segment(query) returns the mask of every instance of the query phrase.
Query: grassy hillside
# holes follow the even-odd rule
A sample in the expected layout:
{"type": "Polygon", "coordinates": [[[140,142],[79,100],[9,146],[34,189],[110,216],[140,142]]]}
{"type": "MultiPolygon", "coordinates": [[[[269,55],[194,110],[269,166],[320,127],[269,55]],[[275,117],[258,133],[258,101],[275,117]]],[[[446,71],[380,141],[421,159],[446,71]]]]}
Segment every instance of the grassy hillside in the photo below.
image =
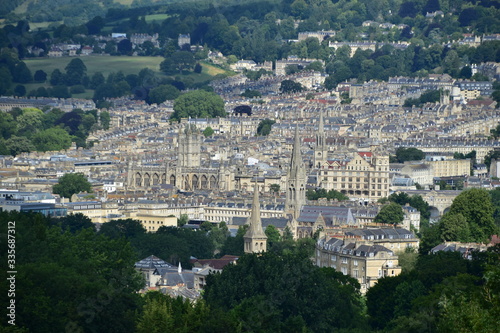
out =
{"type": "MultiPolygon", "coordinates": [[[[90,76],[97,72],[101,72],[105,76],[112,72],[117,72],[121,70],[125,75],[130,74],[136,74],[143,68],[149,68],[156,72],[159,72],[159,64],[165,59],[162,57],[137,57],[115,56],[90,56],[86,57],[81,57],[81,59],[87,67],[87,74],[90,76]]],[[[57,68],[64,72],[64,67],[74,58],[68,57],[61,58],[51,58],[29,59],[24,60],[26,64],[30,69],[33,74],[37,70],[43,70],[49,75],[53,70],[57,68]]]]}
{"type": "MultiPolygon", "coordinates": [[[[159,77],[166,77],[160,70],[159,65],[165,59],[162,57],[137,57],[115,56],[89,56],[81,58],[87,68],[87,74],[90,78],[95,72],[100,72],[106,77],[111,73],[121,71],[126,75],[131,74],[138,74],[141,69],[148,68],[157,73],[159,77]]],[[[43,83],[31,83],[25,85],[27,91],[35,90],[39,87],[43,86],[47,88],[50,87],[49,80],[53,70],[58,69],[64,73],[66,65],[74,58],[70,57],[65,57],[61,58],[48,58],[26,59],[24,61],[33,74],[38,70],[42,70],[46,72],[48,76],[47,82],[43,83]]],[[[194,83],[197,83],[209,81],[212,77],[220,74],[231,75],[233,74],[213,65],[205,63],[201,63],[202,67],[202,73],[192,73],[181,75],[181,79],[186,79],[194,83]]],[[[93,97],[93,90],[88,90],[83,94],[74,95],[74,97],[89,98],[93,97]]]]}

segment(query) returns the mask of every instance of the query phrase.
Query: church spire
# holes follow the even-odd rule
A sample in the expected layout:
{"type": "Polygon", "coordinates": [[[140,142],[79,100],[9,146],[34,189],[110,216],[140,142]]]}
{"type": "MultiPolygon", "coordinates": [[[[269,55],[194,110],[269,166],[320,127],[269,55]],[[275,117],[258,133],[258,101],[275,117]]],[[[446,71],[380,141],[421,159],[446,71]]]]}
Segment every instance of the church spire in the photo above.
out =
{"type": "Polygon", "coordinates": [[[305,169],[304,164],[302,159],[301,150],[300,138],[298,128],[298,124],[296,125],[294,143],[292,151],[292,157],[290,167],[290,176],[293,177],[301,176],[303,172],[304,176],[305,174],[305,169]]]}
{"type": "Polygon", "coordinates": [[[287,213],[292,214],[296,220],[299,216],[301,208],[305,203],[306,173],[305,166],[302,159],[301,150],[300,139],[297,125],[295,132],[295,137],[290,167],[288,173],[287,181],[286,210],[287,213]]]}
{"type": "Polygon", "coordinates": [[[257,185],[257,179],[255,180],[254,191],[251,213],[248,220],[249,224],[249,227],[244,236],[245,250],[244,248],[245,253],[252,253],[265,252],[267,247],[267,237],[263,231],[261,219],[260,214],[260,206],[258,184],[257,185]]]}

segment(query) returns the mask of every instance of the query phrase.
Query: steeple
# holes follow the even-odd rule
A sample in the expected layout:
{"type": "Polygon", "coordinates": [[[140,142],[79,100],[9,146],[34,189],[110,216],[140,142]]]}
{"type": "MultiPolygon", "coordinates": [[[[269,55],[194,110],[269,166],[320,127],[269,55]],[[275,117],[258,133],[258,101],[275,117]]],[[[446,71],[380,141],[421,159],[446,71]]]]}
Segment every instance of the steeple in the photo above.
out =
{"type": "Polygon", "coordinates": [[[314,166],[319,168],[321,164],[327,160],[328,149],[327,149],[325,132],[324,131],[324,126],[323,113],[324,112],[320,111],[320,116],[319,120],[318,131],[316,135],[316,145],[314,155],[314,166]]]}
{"type": "Polygon", "coordinates": [[[287,191],[285,207],[286,213],[292,214],[295,219],[299,217],[301,207],[305,204],[306,170],[302,159],[301,152],[300,138],[297,124],[295,132],[294,144],[292,152],[292,157],[287,179],[287,191]]]}
{"type": "Polygon", "coordinates": [[[249,227],[244,236],[244,253],[254,253],[265,252],[267,248],[267,237],[264,232],[262,228],[262,224],[260,214],[260,206],[258,184],[257,183],[257,179],[255,180],[254,191],[251,213],[248,221],[249,227]]]}

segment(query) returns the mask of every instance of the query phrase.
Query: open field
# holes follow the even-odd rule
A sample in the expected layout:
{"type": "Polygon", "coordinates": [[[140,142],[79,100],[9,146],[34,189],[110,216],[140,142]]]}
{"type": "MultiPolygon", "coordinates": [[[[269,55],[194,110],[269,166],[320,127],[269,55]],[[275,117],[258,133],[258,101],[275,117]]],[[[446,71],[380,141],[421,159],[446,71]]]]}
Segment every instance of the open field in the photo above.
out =
{"type": "MultiPolygon", "coordinates": [[[[141,69],[145,68],[149,68],[156,72],[159,72],[159,65],[165,59],[162,57],[140,57],[118,56],[83,56],[79,58],[86,64],[88,77],[97,72],[101,72],[105,76],[112,72],[117,72],[121,70],[125,75],[132,74],[138,74],[141,69]]],[[[55,68],[59,69],[63,72],[68,63],[74,58],[72,57],[64,57],[60,58],[49,58],[27,59],[24,61],[33,74],[37,70],[44,70],[49,76],[55,68]]]]}
{"type": "MultiPolygon", "coordinates": [[[[132,74],[138,74],[140,70],[146,67],[151,69],[156,72],[159,78],[164,78],[167,76],[160,71],[159,66],[164,57],[139,57],[117,56],[85,56],[80,58],[87,67],[87,74],[90,78],[95,72],[101,72],[106,77],[112,72],[117,72],[121,70],[125,75],[132,74]]],[[[50,87],[49,80],[53,70],[58,69],[64,73],[67,65],[74,57],[63,57],[61,58],[45,58],[25,59],[24,61],[33,74],[38,70],[42,70],[46,72],[48,76],[46,83],[33,83],[25,84],[27,92],[34,90],[42,86],[48,88],[50,87]]],[[[186,74],[177,74],[170,76],[186,82],[199,83],[208,81],[214,76],[221,74],[233,75],[234,73],[226,71],[211,64],[201,62],[202,68],[202,72],[198,74],[193,72],[186,74]]],[[[92,98],[93,94],[93,90],[88,89],[85,93],[72,95],[78,98],[92,98]]]]}

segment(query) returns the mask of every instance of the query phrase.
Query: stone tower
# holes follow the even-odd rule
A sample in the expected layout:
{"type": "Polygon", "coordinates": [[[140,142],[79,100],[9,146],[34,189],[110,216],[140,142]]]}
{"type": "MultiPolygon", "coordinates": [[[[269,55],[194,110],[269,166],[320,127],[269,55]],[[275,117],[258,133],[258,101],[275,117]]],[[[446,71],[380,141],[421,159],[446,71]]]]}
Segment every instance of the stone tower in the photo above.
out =
{"type": "Polygon", "coordinates": [[[304,162],[302,161],[300,140],[298,130],[298,124],[295,133],[291,162],[287,177],[287,186],[285,208],[285,212],[288,214],[292,214],[295,219],[299,218],[300,211],[306,200],[306,172],[304,162]]]}
{"type": "Polygon", "coordinates": [[[201,164],[201,135],[195,125],[191,124],[187,124],[184,130],[181,129],[179,133],[178,146],[178,157],[179,161],[178,166],[183,169],[188,168],[199,168],[201,164]]]}
{"type": "Polygon", "coordinates": [[[323,113],[324,112],[320,111],[320,115],[319,122],[318,131],[316,134],[316,146],[314,154],[314,167],[319,168],[321,164],[327,160],[328,148],[326,142],[326,136],[324,130],[324,124],[323,113]]]}
{"type": "Polygon", "coordinates": [[[262,228],[260,213],[259,191],[257,181],[255,183],[251,214],[248,220],[249,227],[247,231],[244,236],[244,253],[257,253],[266,252],[267,248],[267,237],[264,232],[262,228]]]}

